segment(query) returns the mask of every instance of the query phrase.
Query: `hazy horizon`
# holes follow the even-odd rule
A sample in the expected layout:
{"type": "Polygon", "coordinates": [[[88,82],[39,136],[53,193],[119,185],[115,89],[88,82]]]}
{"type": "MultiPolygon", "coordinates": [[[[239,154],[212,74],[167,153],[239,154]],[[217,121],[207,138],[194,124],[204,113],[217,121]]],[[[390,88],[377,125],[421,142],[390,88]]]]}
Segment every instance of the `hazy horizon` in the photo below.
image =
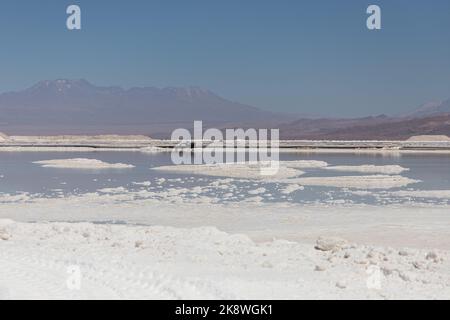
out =
{"type": "MultiPolygon", "coordinates": [[[[163,91],[172,89],[184,91],[188,93],[192,91],[196,91],[207,95],[211,94],[234,103],[240,104],[242,102],[233,100],[221,95],[216,92],[204,87],[194,86],[169,86],[165,87],[151,86],[132,86],[126,87],[114,84],[106,85],[99,85],[85,78],[74,79],[64,78],[60,78],[56,79],[44,79],[24,88],[10,91],[0,92],[0,95],[14,93],[21,93],[34,88],[41,86],[46,83],[56,84],[61,81],[64,84],[77,83],[81,83],[101,89],[116,88],[128,92],[134,89],[155,89],[163,91]]],[[[438,101],[440,100],[429,101],[421,105],[416,105],[402,113],[374,113],[350,117],[331,115],[325,115],[318,113],[316,113],[312,110],[308,112],[296,112],[295,110],[291,112],[287,111],[287,112],[265,109],[255,105],[248,105],[248,106],[257,108],[263,111],[275,112],[276,113],[297,116],[299,119],[304,118],[334,118],[338,119],[353,118],[359,118],[383,116],[396,117],[406,116],[410,113],[418,112],[422,108],[432,107],[435,103],[438,104],[450,100],[446,99],[438,101]]]]}

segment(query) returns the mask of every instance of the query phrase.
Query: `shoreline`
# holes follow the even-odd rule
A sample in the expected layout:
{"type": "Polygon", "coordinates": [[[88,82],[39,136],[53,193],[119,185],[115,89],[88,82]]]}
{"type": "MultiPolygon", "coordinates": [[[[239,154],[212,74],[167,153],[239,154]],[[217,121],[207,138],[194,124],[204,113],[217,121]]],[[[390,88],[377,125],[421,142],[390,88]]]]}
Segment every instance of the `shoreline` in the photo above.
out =
{"type": "MultiPolygon", "coordinates": [[[[27,140],[22,138],[18,139],[13,137],[12,140],[0,141],[0,152],[80,152],[113,151],[146,152],[170,152],[178,145],[177,141],[149,139],[148,140],[118,139],[97,140],[92,138],[48,139],[33,139],[27,140]]],[[[289,153],[339,153],[362,154],[450,154],[450,141],[330,141],[298,140],[279,140],[279,152],[284,154],[289,153]]],[[[227,149],[233,149],[237,151],[244,151],[249,152],[253,150],[259,150],[250,146],[247,140],[245,147],[233,147],[227,149]]],[[[208,150],[211,141],[197,141],[203,150],[208,150]]],[[[194,150],[190,147],[185,147],[184,150],[189,151],[194,150]]]]}
{"type": "Polygon", "coordinates": [[[177,228],[195,228],[211,226],[231,234],[244,234],[257,243],[278,239],[306,243],[313,243],[317,237],[324,235],[341,237],[361,245],[408,247],[418,249],[433,249],[450,250],[450,244],[441,240],[450,237],[447,218],[449,206],[423,203],[396,204],[383,206],[356,204],[310,204],[280,203],[266,204],[239,202],[231,204],[220,204],[210,200],[194,201],[188,200],[173,202],[173,197],[162,200],[147,198],[136,199],[137,195],[143,197],[145,192],[141,190],[131,192],[125,189],[119,193],[93,193],[49,198],[30,194],[16,195],[0,194],[0,219],[12,219],[18,222],[29,223],[37,222],[60,223],[88,223],[104,225],[120,223],[131,226],[159,226],[177,228]]]}

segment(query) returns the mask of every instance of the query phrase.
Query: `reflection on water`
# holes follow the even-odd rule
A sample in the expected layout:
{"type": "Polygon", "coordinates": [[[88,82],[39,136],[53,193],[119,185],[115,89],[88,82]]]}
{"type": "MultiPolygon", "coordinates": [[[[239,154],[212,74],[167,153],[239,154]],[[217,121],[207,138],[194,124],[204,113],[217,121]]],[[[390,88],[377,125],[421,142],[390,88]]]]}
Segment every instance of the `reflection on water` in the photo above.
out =
{"type": "MultiPolygon", "coordinates": [[[[17,193],[21,192],[40,193],[46,196],[51,196],[56,193],[65,194],[76,194],[96,191],[103,188],[125,187],[132,190],[144,187],[133,182],[154,181],[161,178],[169,179],[170,183],[160,185],[159,189],[179,187],[190,188],[197,186],[206,186],[218,178],[166,173],[150,170],[151,167],[167,165],[171,164],[170,154],[165,153],[155,154],[149,154],[137,152],[77,152],[0,152],[0,193],[17,193]],[[123,170],[83,170],[43,168],[32,162],[42,160],[71,158],[90,158],[112,163],[121,163],[132,164],[136,168],[123,170]],[[187,177],[194,177],[189,179],[183,179],[187,177]]],[[[411,200],[403,198],[397,198],[390,195],[389,191],[414,189],[415,190],[445,190],[450,189],[450,155],[422,154],[354,154],[339,154],[335,153],[325,154],[280,154],[281,160],[318,160],[328,162],[330,166],[341,165],[398,165],[411,169],[401,175],[423,182],[410,185],[408,187],[389,190],[381,190],[368,193],[336,188],[310,187],[285,195],[279,192],[280,186],[274,183],[239,181],[235,179],[232,183],[236,186],[234,190],[238,193],[241,200],[251,196],[248,192],[258,187],[265,187],[266,193],[258,195],[265,201],[318,202],[331,201],[349,201],[359,203],[396,203],[411,200]]],[[[318,169],[301,169],[307,173],[302,177],[365,175],[360,173],[340,172],[318,169]]],[[[209,191],[212,196],[220,198],[230,191],[213,189],[204,191],[206,195],[209,191]]],[[[423,202],[440,203],[447,203],[448,199],[418,199],[423,202]]]]}

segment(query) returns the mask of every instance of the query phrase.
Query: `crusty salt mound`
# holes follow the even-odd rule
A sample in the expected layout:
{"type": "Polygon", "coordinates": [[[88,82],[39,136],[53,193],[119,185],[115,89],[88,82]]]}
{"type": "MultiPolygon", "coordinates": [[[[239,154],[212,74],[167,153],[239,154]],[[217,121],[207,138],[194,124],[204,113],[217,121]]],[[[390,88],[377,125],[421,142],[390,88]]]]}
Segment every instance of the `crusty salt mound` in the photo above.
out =
{"type": "Polygon", "coordinates": [[[169,148],[164,148],[153,146],[149,146],[151,147],[143,147],[139,149],[140,152],[147,153],[157,153],[165,152],[169,152],[173,151],[169,148]]]}
{"type": "Polygon", "coordinates": [[[405,171],[409,171],[409,169],[401,167],[402,166],[396,165],[386,165],[382,166],[368,165],[362,165],[360,166],[338,166],[326,167],[325,169],[329,170],[345,172],[354,172],[369,173],[392,174],[399,174],[405,171]]]}
{"type": "Polygon", "coordinates": [[[118,163],[107,163],[100,160],[94,159],[76,158],[78,159],[61,159],[51,160],[37,161],[32,163],[41,165],[42,167],[51,168],[58,168],[79,169],[119,169],[134,168],[133,165],[118,163]]]}
{"type": "Polygon", "coordinates": [[[147,142],[152,140],[150,137],[142,135],[91,135],[93,136],[85,135],[57,135],[53,136],[12,136],[11,139],[17,142],[58,142],[69,143],[85,141],[88,142],[98,142],[137,141],[145,141],[147,142]]]}
{"type": "Polygon", "coordinates": [[[347,176],[325,177],[310,177],[290,179],[286,179],[281,182],[288,183],[294,183],[306,186],[314,186],[331,187],[344,188],[367,189],[387,189],[403,187],[420,181],[397,175],[370,175],[366,176],[347,176]]]}
{"type": "Polygon", "coordinates": [[[0,142],[4,142],[4,141],[8,140],[8,136],[0,132],[0,142]]]}
{"type": "Polygon", "coordinates": [[[280,161],[273,164],[270,162],[259,162],[255,164],[247,163],[234,163],[214,164],[192,165],[178,165],[164,166],[153,168],[151,169],[161,171],[179,173],[185,173],[198,174],[210,176],[249,179],[258,179],[273,180],[297,177],[305,173],[297,169],[324,168],[329,164],[323,161],[307,160],[299,160],[297,161],[280,161]],[[274,170],[273,174],[263,175],[262,171],[269,168],[275,164],[279,168],[274,170]]]}
{"type": "Polygon", "coordinates": [[[445,199],[449,199],[450,197],[450,190],[400,190],[402,191],[391,192],[391,195],[396,196],[403,197],[420,198],[424,198],[445,199]]]}
{"type": "Polygon", "coordinates": [[[311,160],[295,160],[293,161],[280,161],[281,165],[290,168],[308,169],[319,168],[323,168],[328,166],[328,163],[323,161],[311,160]]]}
{"type": "Polygon", "coordinates": [[[218,177],[224,177],[248,179],[282,179],[296,177],[305,173],[295,168],[283,166],[280,161],[280,165],[275,175],[266,175],[262,174],[262,170],[270,167],[263,164],[240,163],[226,164],[219,164],[187,165],[178,165],[164,166],[152,168],[154,170],[176,173],[195,174],[218,177]]]}
{"type": "Polygon", "coordinates": [[[414,136],[410,137],[407,141],[411,141],[412,142],[416,141],[419,142],[438,142],[443,141],[447,142],[450,141],[450,137],[449,137],[445,135],[421,135],[419,136],[414,136]]]}

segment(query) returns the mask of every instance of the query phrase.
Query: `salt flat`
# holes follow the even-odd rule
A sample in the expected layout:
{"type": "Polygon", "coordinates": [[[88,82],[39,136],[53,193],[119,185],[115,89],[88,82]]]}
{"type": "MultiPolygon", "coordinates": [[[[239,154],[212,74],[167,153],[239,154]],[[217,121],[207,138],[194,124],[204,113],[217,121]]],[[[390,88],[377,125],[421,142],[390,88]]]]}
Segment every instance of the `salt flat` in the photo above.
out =
{"type": "MultiPolygon", "coordinates": [[[[201,177],[203,166],[183,168],[185,176],[158,176],[150,180],[144,176],[128,185],[99,188],[94,192],[43,194],[27,192],[17,193],[0,193],[0,263],[3,271],[0,275],[0,298],[48,299],[115,299],[119,298],[188,299],[316,299],[320,298],[379,299],[401,299],[448,298],[450,294],[450,242],[449,206],[412,201],[402,204],[376,205],[347,203],[338,197],[329,201],[305,204],[285,200],[267,201],[275,191],[287,197],[294,193],[303,193],[308,181],[339,184],[339,188],[370,195],[380,188],[386,197],[401,192],[398,196],[446,196],[445,190],[390,190],[395,187],[408,185],[412,179],[396,174],[400,168],[389,166],[352,166],[351,170],[363,168],[385,173],[363,176],[304,177],[302,170],[335,174],[326,161],[282,161],[283,168],[295,170],[296,176],[281,177],[270,188],[264,179],[253,179],[245,168],[231,166],[206,179],[201,177]],[[73,266],[80,269],[80,289],[75,290],[68,284],[73,266]]],[[[60,168],[41,168],[39,164],[30,163],[31,170],[44,170],[50,174],[60,172],[60,168]]],[[[147,173],[169,171],[171,166],[162,170],[151,170],[146,166],[147,173]]],[[[95,167],[98,163],[92,158],[88,166],[95,167]]]]}
{"type": "Polygon", "coordinates": [[[37,199],[35,204],[1,204],[1,216],[9,216],[20,211],[22,220],[37,215],[50,220],[56,218],[82,220],[129,219],[161,226],[143,226],[82,223],[19,223],[8,220],[0,220],[0,263],[3,271],[0,275],[0,298],[49,299],[76,299],[80,298],[127,299],[316,299],[320,298],[379,299],[399,299],[448,298],[450,294],[449,244],[441,241],[450,237],[447,215],[448,208],[384,208],[303,208],[302,217],[293,214],[302,208],[260,208],[250,205],[231,208],[208,204],[191,206],[169,205],[148,202],[121,204],[123,197],[115,195],[75,199],[65,201],[37,199]],[[66,283],[69,279],[68,269],[78,265],[81,273],[80,290],[71,290],[66,283]],[[331,247],[317,247],[316,241],[321,236],[331,247]],[[371,287],[373,271],[377,273],[375,287],[371,287]],[[347,241],[336,242],[336,236],[347,241]],[[280,239],[296,239],[295,243],[280,239]],[[200,225],[215,225],[219,227],[206,227],[200,225]],[[218,230],[227,228],[228,234],[218,230]]]}
{"type": "Polygon", "coordinates": [[[12,196],[3,195],[0,199],[0,217],[10,219],[0,221],[0,263],[3,271],[0,276],[0,298],[53,299],[102,298],[107,299],[127,298],[174,299],[313,299],[323,298],[376,299],[399,299],[448,298],[450,293],[450,244],[442,239],[450,239],[449,208],[432,206],[387,207],[323,205],[311,206],[280,204],[237,203],[233,205],[222,205],[207,197],[186,201],[182,196],[187,190],[146,191],[144,185],[141,191],[132,192],[125,189],[101,190],[97,193],[61,198],[41,198],[30,195],[12,196]],[[71,290],[66,283],[69,278],[68,269],[78,265],[81,273],[81,290],[71,290]],[[322,245],[319,251],[316,242],[320,237],[333,247],[330,251],[322,245]],[[337,236],[344,245],[333,248],[337,236]],[[374,271],[377,278],[376,287],[371,287],[374,271]],[[113,222],[128,221],[127,225],[118,225],[113,222]],[[53,222],[28,223],[36,220],[53,222]]]}

